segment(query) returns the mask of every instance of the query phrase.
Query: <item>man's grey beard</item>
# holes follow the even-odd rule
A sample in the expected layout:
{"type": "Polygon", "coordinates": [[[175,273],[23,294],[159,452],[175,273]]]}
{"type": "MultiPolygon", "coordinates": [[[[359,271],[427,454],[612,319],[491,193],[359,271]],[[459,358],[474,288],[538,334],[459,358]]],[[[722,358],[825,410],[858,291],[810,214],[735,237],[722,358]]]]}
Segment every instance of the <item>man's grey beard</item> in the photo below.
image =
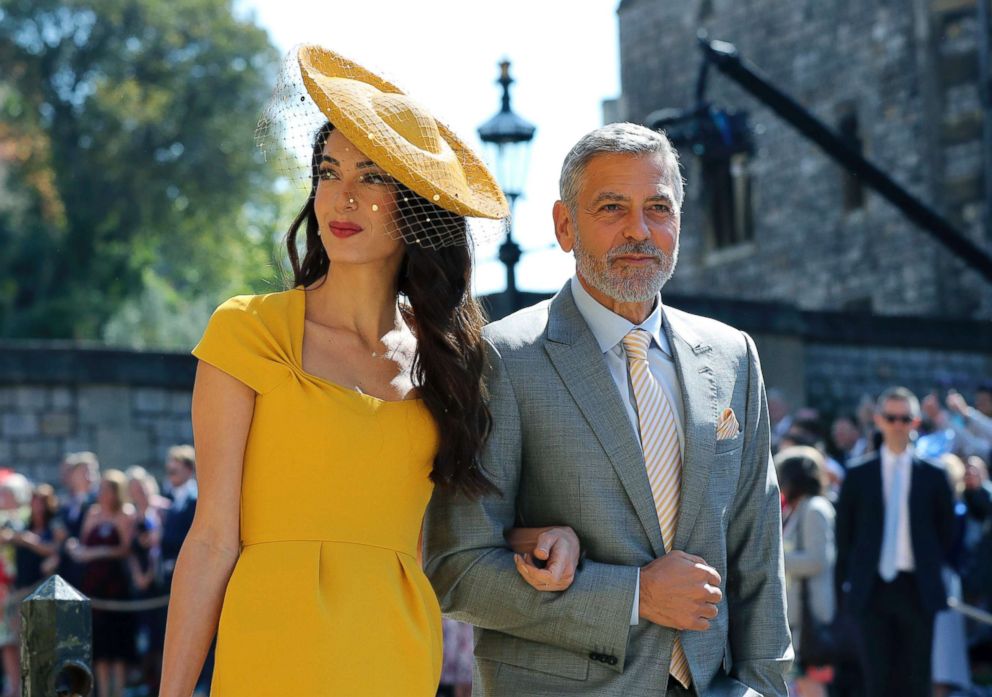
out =
{"type": "Polygon", "coordinates": [[[649,241],[637,242],[630,242],[610,250],[605,259],[597,258],[588,253],[580,244],[580,235],[575,235],[574,252],[577,270],[586,281],[599,291],[619,302],[644,302],[654,299],[659,293],[664,285],[673,275],[678,256],[678,239],[671,255],[664,252],[649,241]],[[659,263],[645,268],[630,266],[622,269],[613,263],[619,257],[631,254],[654,257],[659,263]]]}

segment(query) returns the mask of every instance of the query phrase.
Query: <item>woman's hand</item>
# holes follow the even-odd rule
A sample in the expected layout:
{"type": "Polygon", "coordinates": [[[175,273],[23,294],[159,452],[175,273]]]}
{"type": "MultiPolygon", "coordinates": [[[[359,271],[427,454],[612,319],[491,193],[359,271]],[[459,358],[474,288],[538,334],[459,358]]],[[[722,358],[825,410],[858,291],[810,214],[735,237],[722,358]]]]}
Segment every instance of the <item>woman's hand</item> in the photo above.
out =
{"type": "Polygon", "coordinates": [[[573,529],[567,526],[557,526],[542,528],[513,528],[506,537],[514,553],[514,559],[517,570],[528,584],[540,591],[563,591],[572,584],[581,554],[579,539],[573,529]]]}

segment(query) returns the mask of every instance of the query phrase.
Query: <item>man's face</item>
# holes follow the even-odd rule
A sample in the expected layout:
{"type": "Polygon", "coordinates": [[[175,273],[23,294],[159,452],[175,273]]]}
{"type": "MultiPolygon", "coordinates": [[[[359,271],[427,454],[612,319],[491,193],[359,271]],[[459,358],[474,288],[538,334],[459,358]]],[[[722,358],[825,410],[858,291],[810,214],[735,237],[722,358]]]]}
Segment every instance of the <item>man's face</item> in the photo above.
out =
{"type": "Polygon", "coordinates": [[[166,474],[173,488],[179,487],[189,480],[192,475],[192,470],[187,467],[184,463],[176,459],[170,459],[166,462],[165,469],[166,474]]]}
{"type": "Polygon", "coordinates": [[[886,447],[896,452],[901,452],[909,442],[910,435],[919,425],[921,419],[913,416],[909,403],[901,399],[889,399],[884,402],[881,410],[875,413],[875,422],[876,426],[882,434],[886,447]]]}
{"type": "Polygon", "coordinates": [[[92,483],[90,468],[86,464],[80,463],[69,467],[66,472],[66,484],[68,489],[72,492],[77,494],[90,491],[92,483]]]}
{"type": "Polygon", "coordinates": [[[838,418],[833,422],[831,433],[834,443],[840,448],[845,451],[850,450],[857,442],[860,436],[856,427],[850,419],[846,418],[838,418]]]}
{"type": "Polygon", "coordinates": [[[992,417],[992,391],[986,390],[980,390],[976,392],[975,401],[975,408],[984,415],[992,417]]]}
{"type": "Polygon", "coordinates": [[[641,155],[608,153],[594,156],[586,165],[582,173],[574,211],[562,202],[556,203],[554,213],[558,242],[565,252],[575,251],[577,272],[586,284],[615,301],[629,303],[653,300],[673,272],[677,259],[680,219],[669,164],[661,154],[641,155]]]}

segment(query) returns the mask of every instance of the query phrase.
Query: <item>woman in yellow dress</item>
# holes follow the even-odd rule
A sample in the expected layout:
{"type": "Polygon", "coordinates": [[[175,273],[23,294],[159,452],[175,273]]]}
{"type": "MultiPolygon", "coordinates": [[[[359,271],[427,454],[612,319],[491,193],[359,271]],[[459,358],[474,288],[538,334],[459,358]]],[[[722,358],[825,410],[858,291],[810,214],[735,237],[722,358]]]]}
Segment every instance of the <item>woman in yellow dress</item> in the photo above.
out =
{"type": "MultiPolygon", "coordinates": [[[[507,204],[488,171],[455,136],[390,83],[325,49],[304,46],[296,52],[302,90],[283,90],[282,105],[310,99],[324,125],[308,132],[310,196],[286,237],[295,285],[285,292],[232,298],[217,309],[194,353],[200,360],[192,399],[199,485],[197,514],[176,566],[165,646],[162,697],[189,697],[216,628],[216,663],[211,694],[215,697],[434,696],[442,657],[439,606],[419,561],[421,520],[435,485],[456,488],[471,497],[494,489],[476,462],[490,426],[481,383],[483,368],[482,315],[471,295],[470,220],[504,218],[507,204]],[[302,257],[297,236],[304,233],[302,257]]],[[[517,530],[510,536],[517,551],[551,559],[546,569],[520,562],[521,580],[544,590],[564,590],[578,560],[578,542],[569,529],[517,530]]]]}

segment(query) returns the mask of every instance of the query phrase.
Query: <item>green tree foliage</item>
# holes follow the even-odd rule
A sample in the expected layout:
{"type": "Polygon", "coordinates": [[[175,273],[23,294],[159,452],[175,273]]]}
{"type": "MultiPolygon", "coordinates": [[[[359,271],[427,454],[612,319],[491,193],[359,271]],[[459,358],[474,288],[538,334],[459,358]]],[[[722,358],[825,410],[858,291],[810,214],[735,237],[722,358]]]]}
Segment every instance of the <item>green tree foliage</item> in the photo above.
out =
{"type": "Polygon", "coordinates": [[[277,276],[274,268],[276,224],[283,216],[281,201],[272,186],[273,173],[253,145],[254,127],[280,61],[264,30],[234,13],[231,0],[0,0],[0,337],[104,338],[138,344],[188,345],[203,326],[197,317],[183,323],[182,312],[214,303],[229,292],[266,288],[277,276]],[[170,328],[167,337],[146,324],[154,320],[170,328]],[[172,312],[180,321],[161,322],[172,312]]]}

